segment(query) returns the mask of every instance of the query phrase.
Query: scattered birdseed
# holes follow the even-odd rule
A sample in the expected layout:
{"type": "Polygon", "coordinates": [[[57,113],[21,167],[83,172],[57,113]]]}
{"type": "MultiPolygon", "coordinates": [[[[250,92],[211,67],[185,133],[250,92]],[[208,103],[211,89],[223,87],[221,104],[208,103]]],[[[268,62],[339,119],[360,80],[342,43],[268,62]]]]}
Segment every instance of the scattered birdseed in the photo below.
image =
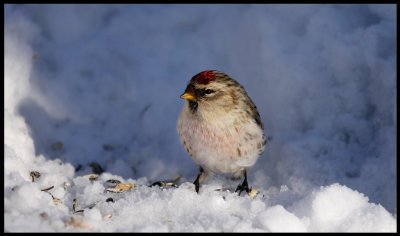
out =
{"type": "Polygon", "coordinates": [[[249,197],[253,199],[254,198],[258,195],[260,191],[254,188],[252,188],[248,194],[249,197]]]}
{"type": "Polygon", "coordinates": [[[98,174],[89,174],[82,176],[86,178],[87,178],[91,181],[97,180],[99,176],[98,174]]]}
{"type": "Polygon", "coordinates": [[[37,171],[32,171],[31,170],[30,175],[32,178],[32,182],[35,182],[35,177],[36,179],[39,178],[41,175],[41,173],[37,171]]]}
{"type": "Polygon", "coordinates": [[[171,187],[179,188],[178,187],[177,182],[180,180],[181,176],[177,176],[175,179],[167,181],[157,181],[151,184],[149,187],[156,186],[158,186],[162,188],[171,187]]]}
{"type": "Polygon", "coordinates": [[[173,187],[177,188],[179,186],[175,183],[170,181],[158,181],[153,183],[149,186],[151,187],[154,186],[158,186],[163,188],[168,187],[173,187]]]}
{"type": "Polygon", "coordinates": [[[41,189],[41,191],[45,191],[45,192],[50,190],[54,188],[54,186],[49,187],[44,189],[41,189]]]}
{"type": "Polygon", "coordinates": [[[120,182],[121,184],[121,181],[113,179],[111,179],[107,180],[104,184],[105,186],[109,188],[113,188],[116,187],[120,182]]]}
{"type": "Polygon", "coordinates": [[[114,199],[110,197],[106,199],[106,202],[110,202],[114,203],[114,199]]]}
{"type": "Polygon", "coordinates": [[[61,199],[57,198],[56,199],[53,195],[52,197],[53,198],[53,202],[56,206],[57,205],[62,203],[61,199]]]}
{"type": "Polygon", "coordinates": [[[76,210],[77,208],[77,200],[75,197],[73,200],[73,209],[74,213],[80,213],[85,211],[83,210],[76,210]]]}
{"type": "Polygon", "coordinates": [[[134,186],[135,188],[135,185],[131,183],[121,183],[117,184],[114,188],[107,188],[106,190],[110,192],[119,193],[121,193],[129,190],[133,188],[134,186]]]}

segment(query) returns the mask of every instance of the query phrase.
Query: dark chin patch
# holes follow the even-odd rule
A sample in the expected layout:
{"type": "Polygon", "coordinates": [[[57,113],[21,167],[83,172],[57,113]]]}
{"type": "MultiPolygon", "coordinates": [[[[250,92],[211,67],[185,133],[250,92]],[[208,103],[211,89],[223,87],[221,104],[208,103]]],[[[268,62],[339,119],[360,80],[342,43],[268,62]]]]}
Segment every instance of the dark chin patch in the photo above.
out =
{"type": "Polygon", "coordinates": [[[199,104],[195,101],[189,101],[189,107],[192,112],[193,112],[197,111],[198,105],[199,104]]]}
{"type": "Polygon", "coordinates": [[[197,75],[193,76],[192,80],[199,84],[203,84],[206,85],[210,83],[215,77],[215,73],[211,70],[207,70],[199,73],[197,75]]]}

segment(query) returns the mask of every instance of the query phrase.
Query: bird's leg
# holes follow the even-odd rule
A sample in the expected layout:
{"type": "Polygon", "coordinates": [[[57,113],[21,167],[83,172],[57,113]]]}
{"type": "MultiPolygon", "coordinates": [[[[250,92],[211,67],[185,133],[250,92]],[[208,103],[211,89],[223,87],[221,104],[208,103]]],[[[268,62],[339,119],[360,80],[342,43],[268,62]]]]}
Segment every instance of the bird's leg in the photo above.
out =
{"type": "Polygon", "coordinates": [[[197,193],[199,193],[200,183],[200,179],[204,172],[203,168],[201,166],[199,169],[199,173],[196,179],[193,183],[195,185],[195,189],[197,193]]]}
{"type": "Polygon", "coordinates": [[[239,196],[241,193],[241,192],[245,190],[248,194],[250,191],[247,180],[247,173],[245,169],[244,172],[244,180],[242,184],[237,186],[237,189],[234,191],[237,192],[239,191],[239,196]]]}

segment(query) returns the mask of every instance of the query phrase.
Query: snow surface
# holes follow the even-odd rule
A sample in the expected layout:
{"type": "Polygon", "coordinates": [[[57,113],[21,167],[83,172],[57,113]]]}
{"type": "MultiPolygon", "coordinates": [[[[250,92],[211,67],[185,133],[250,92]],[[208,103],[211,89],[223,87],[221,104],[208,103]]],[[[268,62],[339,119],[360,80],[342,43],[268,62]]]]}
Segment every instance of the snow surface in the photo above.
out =
{"type": "Polygon", "coordinates": [[[5,5],[4,42],[5,53],[4,164],[4,231],[102,231],[106,232],[153,231],[253,231],[257,232],[396,231],[397,224],[396,139],[397,118],[396,113],[396,5],[145,5],[5,5]],[[197,174],[197,168],[180,145],[176,130],[176,121],[184,102],[179,97],[189,79],[195,74],[206,69],[215,69],[225,72],[243,84],[258,107],[270,140],[264,154],[248,172],[249,184],[261,192],[255,197],[239,196],[229,191],[214,191],[223,187],[231,188],[239,183],[217,175],[202,186],[200,194],[196,194],[192,182],[197,174]],[[122,193],[106,192],[105,181],[110,179],[136,184],[134,188],[122,193]],[[154,181],[173,179],[181,175],[178,188],[147,187],[154,181]],[[92,162],[98,163],[104,171],[97,180],[92,181],[83,175],[93,172],[92,162]],[[30,171],[38,171],[42,175],[33,182],[30,171]],[[73,199],[77,200],[75,210],[84,212],[74,212],[73,199]],[[105,200],[111,197],[115,202],[105,200]],[[47,192],[42,190],[52,186],[47,192]]]}

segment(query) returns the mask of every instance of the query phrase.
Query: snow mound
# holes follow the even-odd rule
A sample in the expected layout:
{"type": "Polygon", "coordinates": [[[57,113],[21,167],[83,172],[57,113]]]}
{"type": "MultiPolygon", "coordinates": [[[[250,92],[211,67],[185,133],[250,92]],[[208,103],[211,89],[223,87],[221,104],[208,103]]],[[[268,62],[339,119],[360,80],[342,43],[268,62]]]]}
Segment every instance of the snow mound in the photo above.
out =
{"type": "Polygon", "coordinates": [[[5,5],[4,44],[4,228],[5,232],[395,232],[397,224],[396,183],[396,27],[396,5],[198,5],[28,5],[5,5]],[[217,176],[204,183],[198,195],[192,183],[198,170],[180,145],[175,129],[177,117],[182,106],[179,96],[191,76],[204,69],[216,69],[226,72],[242,83],[259,108],[270,141],[264,154],[248,173],[250,185],[260,193],[253,198],[224,189],[226,180],[217,176]],[[179,177],[178,188],[148,187],[153,181],[179,177]],[[126,189],[120,191],[115,187],[120,181],[126,189]]]}

